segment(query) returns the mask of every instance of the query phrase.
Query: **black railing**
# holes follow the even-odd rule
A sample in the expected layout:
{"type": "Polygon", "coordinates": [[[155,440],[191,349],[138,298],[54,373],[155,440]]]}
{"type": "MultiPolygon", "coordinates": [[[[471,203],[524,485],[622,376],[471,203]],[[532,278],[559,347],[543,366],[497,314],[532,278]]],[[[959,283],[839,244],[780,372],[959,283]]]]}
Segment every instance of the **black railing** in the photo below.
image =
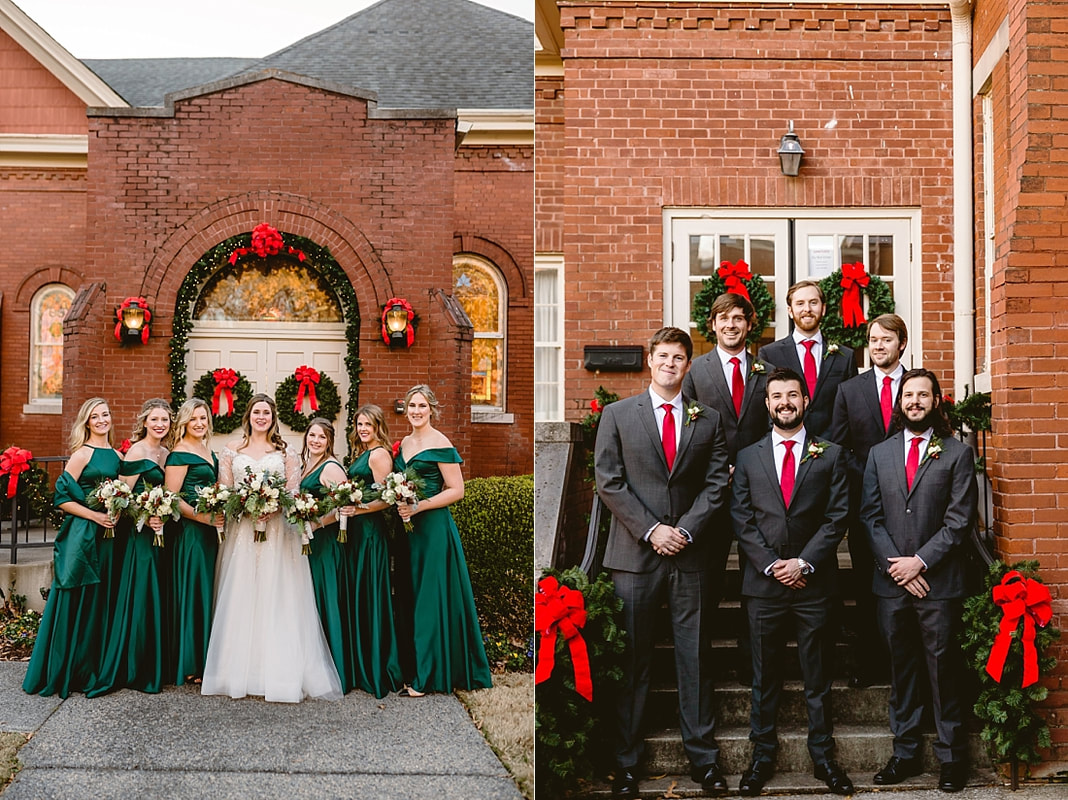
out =
{"type": "MultiPolygon", "coordinates": [[[[13,565],[17,564],[18,549],[25,548],[52,547],[54,535],[50,535],[51,527],[48,511],[51,507],[50,497],[47,507],[36,516],[26,497],[20,492],[8,500],[10,516],[8,523],[9,540],[6,545],[9,550],[9,563],[13,565]]],[[[54,457],[36,457],[30,462],[42,467],[48,475],[48,487],[54,487],[55,481],[69,459],[68,455],[54,457]],[[53,465],[58,465],[55,476],[51,475],[54,469],[53,465]]],[[[0,529],[0,546],[3,546],[3,533],[0,529]]]]}

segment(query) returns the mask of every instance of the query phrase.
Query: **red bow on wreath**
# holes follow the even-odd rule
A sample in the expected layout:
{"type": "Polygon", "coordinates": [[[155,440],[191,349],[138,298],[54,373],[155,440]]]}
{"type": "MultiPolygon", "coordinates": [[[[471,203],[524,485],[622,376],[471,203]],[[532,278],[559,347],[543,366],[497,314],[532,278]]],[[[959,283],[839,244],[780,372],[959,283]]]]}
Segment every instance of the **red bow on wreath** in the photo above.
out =
{"type": "Polygon", "coordinates": [[[7,498],[13,498],[17,492],[19,475],[30,468],[29,462],[33,459],[31,451],[13,446],[0,454],[0,476],[9,475],[7,491],[7,498]]]}
{"type": "Polygon", "coordinates": [[[212,376],[215,382],[215,387],[212,400],[212,413],[217,416],[220,412],[220,397],[225,396],[228,410],[224,416],[229,416],[233,413],[234,405],[232,390],[237,384],[239,380],[237,373],[231,368],[221,368],[213,371],[212,376]]]}
{"type": "Polygon", "coordinates": [[[582,592],[560,584],[553,576],[546,576],[539,581],[535,601],[535,632],[541,636],[538,659],[535,675],[535,684],[548,680],[554,667],[555,649],[558,630],[569,645],[575,676],[576,692],[592,703],[593,689],[587,647],[578,629],[585,626],[587,617],[582,592]]]}
{"type": "Polygon", "coordinates": [[[1050,592],[1046,586],[1030,578],[1024,578],[1020,572],[1012,570],[1005,575],[1000,584],[992,589],[993,602],[1002,609],[1003,616],[986,665],[986,671],[997,682],[1001,682],[1004,666],[1010,647],[1013,634],[1022,618],[1024,622],[1023,639],[1023,676],[1022,687],[1025,688],[1037,682],[1039,676],[1037,650],[1035,646],[1036,624],[1044,628],[1051,620],[1052,616],[1050,592]]]}
{"type": "Polygon", "coordinates": [[[320,381],[320,373],[312,367],[304,365],[296,369],[294,375],[299,383],[299,387],[294,407],[294,412],[301,413],[306,390],[311,410],[315,412],[319,408],[314,386],[320,381]]]}
{"type": "Polygon", "coordinates": [[[723,279],[727,292],[740,295],[750,300],[749,292],[744,282],[752,279],[752,275],[746,262],[741,259],[733,264],[727,260],[722,261],[717,273],[723,279]]]}
{"type": "Polygon", "coordinates": [[[414,328],[412,321],[414,318],[414,312],[413,308],[409,302],[402,298],[392,298],[387,300],[382,311],[381,322],[381,334],[383,339],[386,344],[390,344],[390,337],[387,325],[387,314],[393,306],[398,305],[402,307],[407,313],[407,318],[409,323],[406,329],[407,347],[411,347],[414,342],[414,328]]]}
{"type": "Polygon", "coordinates": [[[116,310],[117,323],[114,330],[114,337],[122,343],[125,326],[123,319],[123,311],[133,306],[143,309],[144,313],[144,323],[140,332],[140,337],[143,344],[147,344],[149,337],[149,323],[152,317],[147,300],[143,297],[127,297],[116,310]]]}
{"type": "MultiPolygon", "coordinates": [[[[270,255],[276,255],[284,248],[283,237],[277,229],[266,223],[261,223],[252,230],[251,246],[247,248],[237,248],[229,257],[229,264],[236,264],[239,257],[254,252],[259,258],[265,258],[270,255]]],[[[286,247],[288,253],[297,257],[302,263],[306,258],[304,253],[298,249],[291,247],[286,247]]]]}
{"type": "Polygon", "coordinates": [[[841,308],[841,314],[843,327],[857,327],[866,323],[861,300],[861,288],[869,286],[870,278],[862,262],[856,262],[855,264],[842,264],[842,277],[840,284],[843,289],[841,308]]]}

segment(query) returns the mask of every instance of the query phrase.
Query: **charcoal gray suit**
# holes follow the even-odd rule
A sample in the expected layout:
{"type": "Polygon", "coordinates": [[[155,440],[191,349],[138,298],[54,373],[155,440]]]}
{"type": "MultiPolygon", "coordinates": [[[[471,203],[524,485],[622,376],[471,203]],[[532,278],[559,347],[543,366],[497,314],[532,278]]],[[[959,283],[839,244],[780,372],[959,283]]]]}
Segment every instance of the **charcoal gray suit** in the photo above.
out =
{"type": "Polygon", "coordinates": [[[910,490],[905,475],[906,441],[911,432],[899,432],[870,450],[864,476],[861,519],[870,540],[876,566],[871,588],[877,597],[878,620],[890,651],[891,677],[890,724],[894,739],[894,755],[904,759],[918,756],[922,738],[920,723],[923,708],[919,681],[926,661],[937,734],[934,750],[941,763],[964,761],[968,750],[961,723],[961,685],[964,667],[957,637],[960,627],[965,586],[965,568],[962,546],[977,521],[977,494],[973,450],[952,437],[944,437],[938,457],[929,452],[919,466],[910,490]],[[888,573],[889,557],[918,555],[926,565],[923,576],[931,588],[925,598],[918,598],[897,585],[888,573]]]}
{"type": "Polygon", "coordinates": [[[624,680],[616,707],[619,738],[615,753],[618,768],[635,768],[642,754],[641,725],[649,684],[653,645],[659,633],[657,617],[666,594],[674,638],[681,732],[686,752],[695,768],[717,763],[719,753],[714,738],[713,677],[710,653],[714,605],[710,599],[709,548],[715,534],[709,524],[724,502],[728,478],[727,446],[719,413],[683,395],[684,418],[673,468],[668,471],[649,391],[605,406],[599,425],[594,452],[597,491],[612,517],[604,561],[624,605],[624,624],[629,640],[624,680]],[[674,556],[659,556],[645,538],[657,523],[680,527],[689,533],[693,541],[674,556]],[[700,414],[688,422],[684,410],[697,404],[700,414]]]}
{"type": "MultiPolygon", "coordinates": [[[[841,383],[857,375],[857,370],[853,350],[842,345],[836,353],[826,353],[829,343],[823,339],[824,354],[818,367],[816,387],[805,414],[805,428],[812,436],[823,436],[830,426],[837,389],[841,383]]],[[[758,357],[778,367],[787,367],[804,377],[804,371],[793,336],[791,335],[761,347],[758,357]]]]}

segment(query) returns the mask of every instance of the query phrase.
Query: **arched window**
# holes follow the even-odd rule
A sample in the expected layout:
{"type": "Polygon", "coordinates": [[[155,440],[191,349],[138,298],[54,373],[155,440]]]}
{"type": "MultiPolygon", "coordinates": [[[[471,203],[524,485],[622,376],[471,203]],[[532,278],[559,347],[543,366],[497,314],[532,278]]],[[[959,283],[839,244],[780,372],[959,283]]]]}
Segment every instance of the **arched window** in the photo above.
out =
{"type": "Polygon", "coordinates": [[[62,403],[63,375],[63,321],[69,310],[74,296],[73,290],[63,284],[48,284],[36,292],[31,302],[29,405],[26,411],[60,413],[62,403]]]}
{"type": "Polygon", "coordinates": [[[454,293],[473,324],[471,404],[475,407],[503,411],[505,407],[506,326],[507,290],[504,282],[495,266],[477,256],[464,254],[454,257],[453,270],[454,293]]]}
{"type": "Polygon", "coordinates": [[[265,259],[251,257],[223,267],[208,280],[196,303],[193,315],[195,320],[277,322],[342,322],[343,316],[338,299],[324,279],[312,267],[283,256],[272,256],[265,259]]]}

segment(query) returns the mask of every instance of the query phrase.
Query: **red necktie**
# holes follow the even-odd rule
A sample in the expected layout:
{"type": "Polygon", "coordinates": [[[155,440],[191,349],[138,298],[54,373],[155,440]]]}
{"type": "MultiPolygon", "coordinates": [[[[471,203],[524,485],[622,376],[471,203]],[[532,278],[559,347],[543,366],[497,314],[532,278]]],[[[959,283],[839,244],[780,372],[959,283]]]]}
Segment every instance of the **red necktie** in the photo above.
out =
{"type": "Polygon", "coordinates": [[[665,410],[665,415],[663,423],[662,440],[664,452],[669,472],[672,470],[676,454],[676,434],[671,404],[666,403],[661,406],[665,410]]]}
{"type": "Polygon", "coordinates": [[[780,481],[784,504],[789,507],[795,482],[794,458],[792,454],[792,448],[795,443],[794,441],[782,441],[785,451],[782,463],[782,469],[780,481]]]}
{"type": "Polygon", "coordinates": [[[813,397],[815,392],[817,380],[817,375],[816,362],[812,352],[813,348],[816,344],[816,340],[806,340],[801,343],[806,349],[804,360],[804,375],[808,390],[810,401],[813,397]]]}
{"type": "Polygon", "coordinates": [[[906,463],[906,474],[907,485],[910,491],[919,465],[920,449],[920,444],[923,440],[922,437],[914,437],[911,441],[911,447],[907,456],[906,463]]]}
{"type": "Polygon", "coordinates": [[[893,379],[889,376],[884,376],[882,388],[880,396],[880,403],[884,428],[889,431],[893,403],[891,386],[893,379]]]}
{"type": "Polygon", "coordinates": [[[740,418],[744,391],[744,382],[741,374],[740,365],[740,360],[736,357],[732,357],[728,361],[733,364],[732,389],[732,398],[736,416],[740,418]]]}

